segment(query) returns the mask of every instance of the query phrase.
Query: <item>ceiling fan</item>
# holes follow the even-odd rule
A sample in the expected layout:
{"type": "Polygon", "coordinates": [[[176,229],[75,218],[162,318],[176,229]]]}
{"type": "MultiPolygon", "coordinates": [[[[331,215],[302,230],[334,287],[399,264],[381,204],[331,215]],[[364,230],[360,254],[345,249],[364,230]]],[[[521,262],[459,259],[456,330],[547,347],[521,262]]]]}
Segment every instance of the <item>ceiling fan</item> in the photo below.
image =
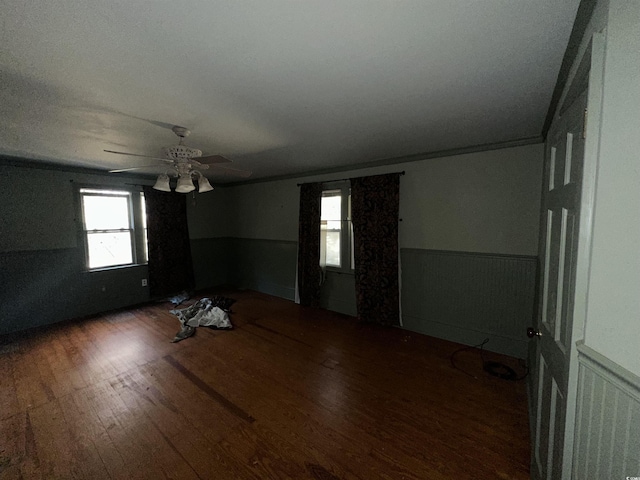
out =
{"type": "Polygon", "coordinates": [[[211,168],[217,173],[225,174],[243,178],[249,177],[252,172],[219,165],[224,163],[228,163],[232,161],[220,155],[213,155],[202,157],[202,151],[184,145],[184,140],[191,132],[186,127],[175,126],[171,129],[180,139],[177,145],[169,146],[162,149],[164,157],[160,157],[108,150],[103,150],[108,153],[153,159],[164,162],[127,168],[109,170],[110,173],[116,173],[130,171],[152,167],[166,167],[165,173],[159,175],[153,188],[162,191],[171,191],[169,175],[179,178],[175,191],[181,193],[188,193],[195,190],[192,177],[196,177],[199,186],[198,191],[202,193],[213,190],[208,180],[200,170],[205,170],[211,168]]]}

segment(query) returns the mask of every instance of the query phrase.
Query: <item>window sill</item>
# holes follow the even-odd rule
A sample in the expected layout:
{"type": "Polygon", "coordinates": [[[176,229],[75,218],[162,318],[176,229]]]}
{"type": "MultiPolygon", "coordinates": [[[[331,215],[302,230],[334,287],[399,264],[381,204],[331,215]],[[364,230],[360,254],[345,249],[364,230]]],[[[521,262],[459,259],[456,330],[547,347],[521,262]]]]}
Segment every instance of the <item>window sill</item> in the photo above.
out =
{"type": "Polygon", "coordinates": [[[121,270],[133,268],[144,267],[148,266],[147,262],[142,264],[130,264],[110,266],[106,267],[102,267],[91,269],[86,269],[83,273],[96,273],[108,271],[121,270]]]}
{"type": "Polygon", "coordinates": [[[347,275],[354,276],[356,271],[352,270],[344,270],[333,267],[325,267],[325,271],[328,273],[334,274],[347,275]]]}

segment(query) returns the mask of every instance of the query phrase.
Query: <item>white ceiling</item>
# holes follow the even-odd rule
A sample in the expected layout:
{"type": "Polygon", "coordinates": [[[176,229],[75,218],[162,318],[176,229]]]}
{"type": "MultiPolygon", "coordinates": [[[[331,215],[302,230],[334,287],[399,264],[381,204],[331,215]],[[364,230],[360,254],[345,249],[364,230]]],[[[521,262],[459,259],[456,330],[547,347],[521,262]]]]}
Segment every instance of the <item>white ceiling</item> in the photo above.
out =
{"type": "Polygon", "coordinates": [[[318,0],[193,1],[179,0],[74,1],[0,0],[0,154],[106,170],[148,163],[135,158],[103,153],[104,148],[158,156],[160,147],[176,143],[170,125],[181,125],[193,130],[186,144],[203,150],[204,155],[221,154],[234,160],[233,167],[253,170],[255,178],[312,171],[410,155],[540,136],[579,0],[318,0]]]}

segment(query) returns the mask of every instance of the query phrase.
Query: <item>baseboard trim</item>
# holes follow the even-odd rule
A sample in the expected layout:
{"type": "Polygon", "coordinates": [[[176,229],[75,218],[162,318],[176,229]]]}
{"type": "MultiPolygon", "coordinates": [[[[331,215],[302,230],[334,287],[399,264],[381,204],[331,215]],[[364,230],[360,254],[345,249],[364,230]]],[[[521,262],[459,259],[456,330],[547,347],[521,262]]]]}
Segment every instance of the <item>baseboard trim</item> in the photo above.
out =
{"type": "Polygon", "coordinates": [[[403,329],[466,345],[478,345],[488,338],[490,340],[483,348],[487,350],[518,358],[524,358],[522,352],[526,351],[526,347],[528,340],[524,340],[506,337],[494,333],[466,328],[436,321],[427,321],[423,318],[416,317],[405,313],[403,316],[403,329]]]}
{"type": "Polygon", "coordinates": [[[400,248],[400,252],[415,253],[427,253],[431,255],[469,256],[476,257],[504,258],[522,259],[535,261],[539,258],[535,255],[509,254],[498,253],[465,251],[432,249],[410,248],[400,248]]]}

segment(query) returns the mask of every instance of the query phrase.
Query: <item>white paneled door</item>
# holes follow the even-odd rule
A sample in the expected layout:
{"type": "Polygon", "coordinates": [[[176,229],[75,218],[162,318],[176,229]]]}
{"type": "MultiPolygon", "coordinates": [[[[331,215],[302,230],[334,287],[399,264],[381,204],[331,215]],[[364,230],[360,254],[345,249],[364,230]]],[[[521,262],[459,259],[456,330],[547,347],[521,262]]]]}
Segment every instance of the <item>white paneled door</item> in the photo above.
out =
{"type": "Polygon", "coordinates": [[[569,377],[572,343],[573,308],[576,272],[578,232],[584,151],[584,141],[583,137],[587,91],[579,95],[554,123],[547,137],[541,225],[541,301],[538,328],[529,332],[537,338],[536,408],[532,462],[532,478],[556,480],[562,478],[563,456],[572,452],[563,452],[567,406],[567,396],[571,383],[569,377]]]}

